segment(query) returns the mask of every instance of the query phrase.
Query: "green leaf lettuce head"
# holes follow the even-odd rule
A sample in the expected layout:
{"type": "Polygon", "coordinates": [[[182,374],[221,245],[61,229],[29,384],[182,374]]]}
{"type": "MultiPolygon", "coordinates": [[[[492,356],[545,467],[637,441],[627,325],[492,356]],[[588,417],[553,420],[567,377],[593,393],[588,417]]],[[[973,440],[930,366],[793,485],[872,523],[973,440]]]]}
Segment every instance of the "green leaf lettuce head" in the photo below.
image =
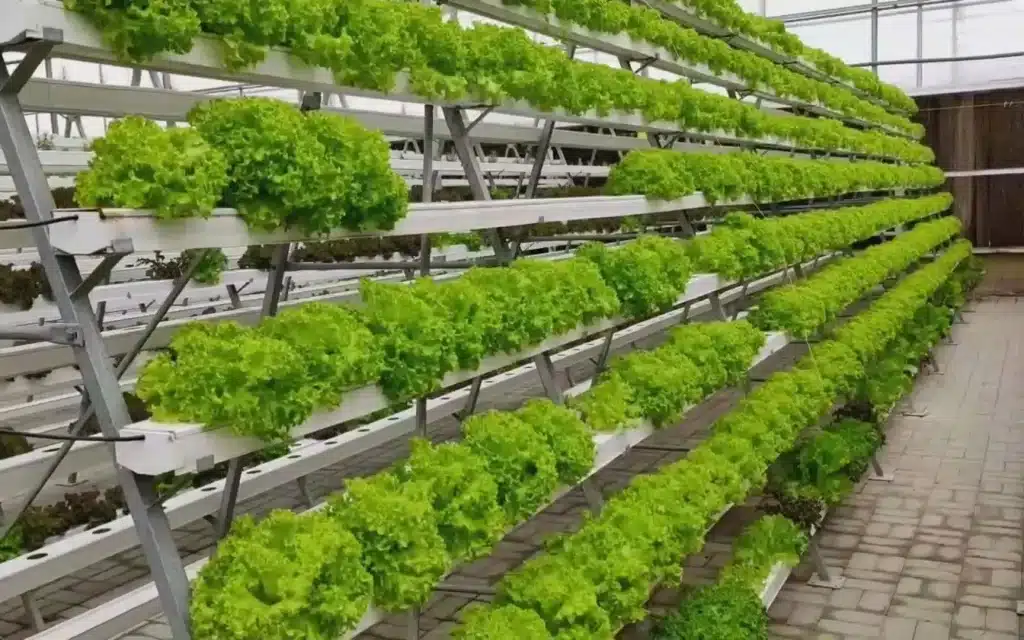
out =
{"type": "Polygon", "coordinates": [[[193,0],[64,0],[64,5],[67,9],[84,14],[102,30],[104,42],[111,48],[119,59],[143,62],[163,52],[185,54],[192,49],[193,40],[200,32],[200,20],[193,6],[193,0]]]}
{"type": "Polygon", "coordinates": [[[775,565],[782,564],[792,567],[798,564],[808,544],[808,537],[798,526],[783,516],[770,515],[762,517],[746,528],[734,544],[733,555],[729,563],[722,571],[719,582],[740,584],[747,587],[755,594],[760,595],[766,581],[775,565]]]}
{"type": "Polygon", "coordinates": [[[328,514],[335,524],[352,532],[361,545],[363,565],[373,578],[373,598],[375,604],[389,611],[399,611],[425,603],[429,599],[434,587],[451,567],[451,559],[446,550],[444,541],[438,531],[437,515],[433,505],[430,485],[425,483],[402,482],[392,473],[382,473],[368,478],[358,478],[348,482],[346,491],[329,498],[328,514]]]}
{"type": "Polygon", "coordinates": [[[758,596],[747,587],[736,583],[725,583],[701,588],[693,597],[684,600],[678,611],[663,622],[655,636],[659,640],[768,640],[768,617],[758,596]]]}
{"type": "Polygon", "coordinates": [[[457,640],[525,640],[552,640],[552,636],[547,630],[542,619],[533,611],[509,605],[492,608],[481,607],[478,605],[467,609],[463,617],[464,624],[453,632],[453,637],[457,640]]]}
{"type": "Polygon", "coordinates": [[[255,638],[302,638],[308,640],[334,640],[355,626],[370,604],[372,578],[361,565],[361,548],[354,536],[322,513],[301,515],[279,509],[257,524],[248,514],[235,521],[229,536],[222,540],[211,560],[193,584],[190,611],[192,630],[196,637],[226,640],[251,640],[255,638]]]}
{"type": "Polygon", "coordinates": [[[228,206],[236,207],[248,224],[258,229],[297,228],[311,235],[325,234],[336,229],[370,230],[390,230],[408,209],[407,188],[401,178],[391,170],[388,143],[380,132],[367,130],[351,118],[322,113],[304,114],[292,105],[271,98],[242,98],[218,100],[201,104],[188,113],[188,121],[203,139],[227,156],[229,181],[223,197],[228,206]]]}
{"type": "Polygon", "coordinates": [[[104,136],[93,141],[94,154],[87,169],[76,176],[76,200],[84,207],[116,207],[154,210],[158,218],[208,217],[218,202],[227,183],[227,160],[220,150],[209,144],[194,130],[187,128],[163,128],[153,122],[137,116],[130,116],[112,123],[104,136]]]}
{"type": "Polygon", "coordinates": [[[506,514],[507,522],[516,523],[531,515],[549,500],[558,483],[558,460],[545,435],[514,414],[494,411],[469,417],[464,424],[465,444],[478,455],[485,459],[490,473],[497,483],[499,501],[506,514]]]}
{"type": "Polygon", "coordinates": [[[372,333],[364,325],[357,314],[344,306],[317,302],[311,302],[289,308],[261,323],[257,329],[260,334],[285,342],[292,347],[305,363],[315,403],[320,407],[332,407],[340,404],[343,393],[354,388],[375,384],[383,364],[383,359],[372,333]]]}
{"type": "Polygon", "coordinates": [[[559,483],[568,486],[575,485],[588,475],[593,467],[596,453],[591,429],[584,423],[574,411],[555,404],[547,399],[533,399],[526,402],[524,406],[515,412],[516,417],[529,425],[536,431],[544,435],[556,459],[556,465],[559,483]]]}
{"type": "Polygon", "coordinates": [[[394,472],[402,482],[422,484],[429,487],[432,506],[436,512],[437,528],[453,561],[462,562],[473,560],[486,554],[501,537],[505,530],[506,520],[498,501],[498,486],[488,471],[486,461],[471,450],[466,444],[452,443],[437,445],[419,439],[413,440],[411,454],[408,460],[398,465],[394,472]]]}
{"type": "Polygon", "coordinates": [[[239,435],[255,436],[270,443],[290,440],[290,428],[308,419],[315,407],[317,395],[307,379],[307,362],[285,342],[262,335],[257,331],[229,321],[216,323],[189,323],[174,335],[167,350],[146,363],[139,377],[136,393],[146,404],[154,419],[165,422],[195,422],[214,428],[225,427],[239,435]]]}

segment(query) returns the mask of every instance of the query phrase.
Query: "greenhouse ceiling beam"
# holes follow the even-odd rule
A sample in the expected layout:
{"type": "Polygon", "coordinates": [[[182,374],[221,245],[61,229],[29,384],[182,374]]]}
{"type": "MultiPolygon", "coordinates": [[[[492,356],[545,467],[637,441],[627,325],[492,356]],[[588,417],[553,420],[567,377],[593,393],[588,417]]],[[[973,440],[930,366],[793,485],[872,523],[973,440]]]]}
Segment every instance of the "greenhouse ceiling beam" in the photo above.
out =
{"type": "MultiPolygon", "coordinates": [[[[880,0],[877,5],[870,3],[836,8],[775,15],[769,17],[787,24],[794,24],[803,22],[818,21],[862,15],[874,12],[885,12],[899,10],[917,10],[919,6],[925,10],[936,8],[942,8],[964,0],[880,0]]],[[[998,2],[1004,2],[1008,0],[981,0],[983,1],[969,4],[986,4],[998,2]]]]}
{"type": "Polygon", "coordinates": [[[1024,51],[1015,51],[1011,52],[958,56],[935,57],[929,58],[920,57],[868,62],[853,63],[848,65],[852,67],[897,66],[897,65],[947,63],[978,61],[982,61],[1020,57],[1024,56],[1024,51]]]}

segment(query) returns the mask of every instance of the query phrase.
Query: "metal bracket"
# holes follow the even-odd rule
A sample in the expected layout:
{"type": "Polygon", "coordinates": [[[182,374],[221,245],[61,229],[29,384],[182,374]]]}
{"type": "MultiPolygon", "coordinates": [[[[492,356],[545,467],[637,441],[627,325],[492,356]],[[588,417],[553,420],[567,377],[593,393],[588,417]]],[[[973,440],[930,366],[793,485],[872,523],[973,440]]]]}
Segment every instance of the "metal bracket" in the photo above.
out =
{"type": "Polygon", "coordinates": [[[41,632],[45,630],[46,626],[42,613],[36,600],[34,591],[30,591],[21,595],[22,604],[25,610],[26,618],[26,622],[37,632],[41,632]]]}
{"type": "Polygon", "coordinates": [[[406,628],[406,636],[407,640],[419,640],[420,634],[420,612],[418,608],[415,608],[407,613],[406,628]]]}
{"type": "Polygon", "coordinates": [[[595,515],[599,513],[604,505],[604,498],[600,490],[595,486],[593,477],[589,477],[581,484],[581,488],[587,503],[588,507],[595,515]]]}
{"type": "Polygon", "coordinates": [[[299,491],[302,503],[307,509],[314,507],[314,500],[308,486],[308,476],[302,476],[296,480],[296,484],[299,491]]]}
{"type": "Polygon", "coordinates": [[[428,422],[427,417],[427,399],[425,397],[416,399],[415,409],[416,435],[425,439],[427,435],[427,426],[428,422]]]}
{"type": "Polygon", "coordinates": [[[826,588],[834,590],[840,589],[844,586],[846,578],[840,575],[833,576],[821,555],[815,540],[811,540],[808,546],[808,552],[815,569],[815,572],[808,581],[808,586],[826,588]]]}
{"type": "Polygon", "coordinates": [[[0,84],[0,94],[17,94],[32,77],[36,70],[50,54],[54,46],[63,42],[63,34],[62,30],[48,27],[44,27],[40,37],[31,38],[27,33],[23,37],[30,40],[35,40],[28,48],[23,58],[13,72],[7,74],[5,65],[3,75],[7,77],[0,84]]]}
{"type": "Polygon", "coordinates": [[[127,254],[123,253],[112,253],[105,256],[102,260],[82,282],[82,283],[71,292],[71,297],[75,299],[87,296],[95,287],[103,283],[110,275],[113,269],[121,260],[127,254]]]}
{"type": "Polygon", "coordinates": [[[233,284],[228,284],[226,287],[227,291],[231,304],[234,309],[240,309],[243,305],[239,293],[238,288],[233,284]]]}
{"type": "Polygon", "coordinates": [[[602,372],[606,369],[615,333],[615,329],[610,329],[605,336],[601,351],[595,363],[596,369],[596,375],[602,372]]]}
{"type": "Polygon", "coordinates": [[[463,409],[454,415],[460,422],[465,420],[475,412],[482,385],[483,377],[478,375],[472,379],[468,398],[466,404],[463,409]]]}
{"type": "Polygon", "coordinates": [[[688,447],[673,445],[635,445],[630,449],[636,451],[647,451],[673,453],[689,453],[692,449],[688,447]]]}
{"type": "Polygon", "coordinates": [[[466,133],[470,132],[489,114],[494,111],[495,107],[493,106],[488,106],[484,108],[481,114],[466,126],[466,133]]]}
{"type": "Polygon", "coordinates": [[[912,394],[907,396],[907,409],[900,412],[902,416],[907,417],[923,418],[929,415],[927,409],[917,409],[914,403],[912,394]]]}
{"type": "Polygon", "coordinates": [[[27,327],[0,328],[0,339],[21,340],[36,342],[48,342],[70,346],[84,346],[84,341],[80,326],[76,324],[57,322],[33,328],[27,327]]]}
{"type": "Polygon", "coordinates": [[[868,480],[871,481],[890,482],[894,482],[894,474],[886,474],[879,460],[876,453],[871,456],[871,462],[873,471],[873,475],[869,476],[868,480]]]}
{"type": "Polygon", "coordinates": [[[641,64],[635,69],[629,69],[635,74],[633,75],[638,75],[660,59],[658,55],[636,59],[635,61],[641,64]]]}
{"type": "Polygon", "coordinates": [[[713,313],[714,313],[718,320],[723,321],[728,321],[728,317],[722,303],[718,292],[712,292],[708,297],[709,302],[713,313]]]}
{"type": "Polygon", "coordinates": [[[533,360],[545,391],[549,399],[556,404],[561,404],[563,400],[563,395],[556,378],[553,364],[549,354],[545,352],[534,357],[533,360]]]}

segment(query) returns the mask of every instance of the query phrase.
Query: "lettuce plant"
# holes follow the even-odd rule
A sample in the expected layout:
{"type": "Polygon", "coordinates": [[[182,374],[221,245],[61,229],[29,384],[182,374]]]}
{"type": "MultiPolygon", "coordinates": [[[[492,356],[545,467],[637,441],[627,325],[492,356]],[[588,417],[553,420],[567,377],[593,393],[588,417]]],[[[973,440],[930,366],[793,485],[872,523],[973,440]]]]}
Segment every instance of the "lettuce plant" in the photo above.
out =
{"type": "Polygon", "coordinates": [[[299,515],[287,510],[276,510],[258,524],[248,514],[235,521],[230,534],[219,545],[213,557],[192,586],[190,615],[193,633],[200,637],[246,640],[265,638],[303,637],[312,640],[333,640],[355,625],[370,604],[372,579],[362,563],[362,551],[355,537],[323,514],[299,515]]]}
{"type": "Polygon", "coordinates": [[[76,176],[76,199],[82,207],[114,207],[152,209],[158,218],[208,217],[220,200],[227,181],[227,161],[221,151],[208,143],[194,130],[186,128],[165,129],[153,122],[137,116],[129,116],[111,123],[105,135],[93,142],[94,155],[87,169],[76,176]]]}
{"type": "Polygon", "coordinates": [[[314,409],[318,395],[307,379],[307,364],[286,342],[262,335],[256,331],[228,321],[214,324],[191,323],[182,328],[172,339],[168,350],[147,362],[140,375],[135,394],[146,403],[155,420],[167,422],[195,422],[214,428],[224,427],[239,435],[256,436],[270,443],[290,440],[290,428],[306,420],[314,409]]]}
{"type": "Polygon", "coordinates": [[[664,149],[632,150],[611,170],[605,190],[611,195],[643,194],[651,199],[673,200],[700,192],[712,203],[748,196],[755,202],[777,202],[836,195],[863,190],[885,190],[902,187],[924,188],[941,185],[944,180],[942,171],[935,167],[919,165],[896,165],[873,162],[842,163],[783,157],[770,157],[748,152],[721,154],[687,153],[664,149]]]}
{"type": "Polygon", "coordinates": [[[463,615],[463,625],[454,631],[453,638],[460,640],[519,640],[524,637],[533,640],[551,640],[552,638],[540,616],[531,610],[508,605],[491,608],[483,608],[478,605],[467,609],[463,615]]]}
{"type": "Polygon", "coordinates": [[[437,517],[437,528],[452,559],[461,562],[475,559],[487,553],[504,533],[506,520],[498,500],[498,485],[490,474],[485,460],[464,444],[444,444],[435,446],[424,440],[413,440],[410,458],[395,468],[395,475],[402,481],[422,484],[429,487],[432,505],[437,517]]]}
{"type": "Polygon", "coordinates": [[[391,612],[426,603],[435,586],[450,568],[451,560],[438,529],[437,513],[434,509],[430,484],[415,482],[402,482],[393,473],[382,473],[369,478],[354,479],[347,483],[347,490],[330,498],[328,513],[335,526],[352,532],[362,548],[362,562],[373,579],[373,602],[391,612]]]}
{"type": "Polygon", "coordinates": [[[464,424],[465,444],[486,461],[487,467],[498,486],[498,500],[505,512],[508,523],[515,523],[531,515],[549,499],[558,484],[558,461],[545,435],[514,414],[492,411],[469,418],[464,424]]]}

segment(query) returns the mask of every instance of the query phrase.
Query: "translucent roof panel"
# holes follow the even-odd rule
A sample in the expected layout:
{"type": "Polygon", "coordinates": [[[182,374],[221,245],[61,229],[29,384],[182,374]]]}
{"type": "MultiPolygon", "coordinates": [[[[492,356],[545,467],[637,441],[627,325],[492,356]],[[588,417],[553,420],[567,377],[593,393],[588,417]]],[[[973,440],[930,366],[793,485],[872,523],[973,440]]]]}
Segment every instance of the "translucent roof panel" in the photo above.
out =
{"type": "MultiPolygon", "coordinates": [[[[877,61],[910,61],[902,64],[881,64],[878,72],[883,79],[899,86],[911,94],[934,94],[965,91],[977,91],[1024,86],[1024,55],[991,59],[916,63],[917,59],[955,58],[1024,52],[1019,36],[1024,29],[1024,0],[922,0],[922,7],[911,6],[904,0],[899,3],[903,8],[880,11],[878,24],[877,61]]],[[[872,62],[872,24],[869,1],[833,0],[740,0],[740,4],[749,11],[786,19],[788,29],[809,45],[823,49],[852,64],[872,62]],[[807,13],[820,14],[828,11],[848,14],[807,20],[807,13]],[[865,9],[860,13],[852,13],[856,8],[865,9]]],[[[883,8],[896,4],[888,0],[876,0],[883,8]]]]}

